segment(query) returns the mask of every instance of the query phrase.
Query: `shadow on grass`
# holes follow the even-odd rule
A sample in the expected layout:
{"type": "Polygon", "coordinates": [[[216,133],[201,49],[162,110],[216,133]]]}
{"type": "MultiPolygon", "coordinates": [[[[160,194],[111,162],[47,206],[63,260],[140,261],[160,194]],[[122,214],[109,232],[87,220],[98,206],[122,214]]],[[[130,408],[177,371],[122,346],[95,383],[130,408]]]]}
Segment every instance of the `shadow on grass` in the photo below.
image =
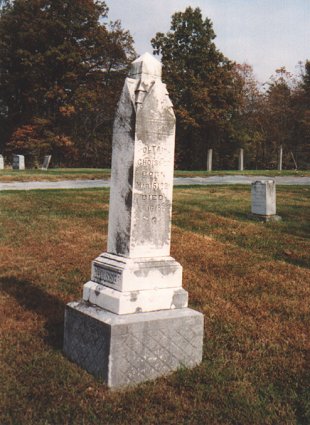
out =
{"type": "Polygon", "coordinates": [[[57,350],[62,350],[63,340],[64,313],[65,307],[65,303],[56,297],[45,292],[29,281],[12,277],[6,278],[1,277],[0,280],[0,287],[9,295],[15,298],[18,303],[25,309],[32,311],[44,318],[46,322],[45,325],[46,335],[44,341],[57,350]]]}

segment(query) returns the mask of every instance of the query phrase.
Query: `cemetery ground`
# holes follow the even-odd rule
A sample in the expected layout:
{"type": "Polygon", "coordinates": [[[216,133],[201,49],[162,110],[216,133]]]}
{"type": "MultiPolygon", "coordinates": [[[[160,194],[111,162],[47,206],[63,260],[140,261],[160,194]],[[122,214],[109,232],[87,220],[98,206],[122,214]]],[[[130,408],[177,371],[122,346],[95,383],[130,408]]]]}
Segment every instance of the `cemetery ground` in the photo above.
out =
{"type": "MultiPolygon", "coordinates": [[[[47,170],[34,169],[18,170],[14,170],[7,168],[0,171],[0,182],[6,183],[16,181],[24,182],[33,181],[57,181],[79,179],[106,179],[110,178],[110,169],[82,168],[51,168],[47,170]]],[[[241,171],[235,170],[223,171],[217,171],[207,172],[206,170],[192,171],[176,170],[174,174],[177,177],[201,177],[214,176],[235,175],[270,176],[268,177],[283,176],[295,176],[299,177],[306,176],[310,176],[310,171],[306,170],[284,170],[280,171],[276,170],[247,170],[241,171]]]]}
{"type": "Polygon", "coordinates": [[[5,425],[16,424],[87,424],[308,424],[310,420],[309,322],[310,268],[309,213],[310,186],[277,187],[277,212],[284,220],[267,224],[251,221],[248,216],[250,209],[250,188],[246,186],[210,186],[206,187],[179,187],[174,190],[172,241],[172,255],[184,267],[183,286],[189,293],[189,306],[205,314],[204,354],[202,364],[192,370],[180,370],[169,376],[125,390],[112,391],[62,355],[63,319],[65,303],[81,298],[83,284],[90,278],[90,262],[106,248],[109,190],[103,189],[6,192],[0,193],[0,281],[2,290],[0,316],[2,338],[1,355],[0,423],[5,425]]]}

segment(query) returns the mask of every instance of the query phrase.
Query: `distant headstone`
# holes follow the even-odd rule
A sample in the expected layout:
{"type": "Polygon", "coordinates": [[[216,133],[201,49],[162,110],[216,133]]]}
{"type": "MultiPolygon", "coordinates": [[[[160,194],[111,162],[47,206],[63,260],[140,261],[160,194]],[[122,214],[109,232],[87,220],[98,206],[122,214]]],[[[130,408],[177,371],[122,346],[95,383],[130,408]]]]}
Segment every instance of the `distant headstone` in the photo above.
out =
{"type": "Polygon", "coordinates": [[[212,171],[212,159],[213,151],[212,149],[208,149],[207,156],[207,171],[210,172],[212,171]]]}
{"type": "Polygon", "coordinates": [[[161,80],[161,64],[151,55],[145,54],[133,62],[119,102],[114,124],[108,240],[108,250],[93,261],[91,280],[84,285],[83,301],[70,303],[66,306],[64,341],[64,351],[67,356],[94,375],[100,377],[111,387],[119,387],[152,379],[184,366],[192,367],[200,362],[202,357],[203,319],[202,314],[187,308],[188,294],[182,287],[182,267],[170,255],[170,243],[175,132],[175,115],[165,86],[161,80]]]}
{"type": "Polygon", "coordinates": [[[46,155],[48,156],[44,156],[44,158],[43,162],[42,167],[41,169],[43,170],[47,170],[49,166],[51,159],[51,155],[46,155]]]}
{"type": "Polygon", "coordinates": [[[239,171],[243,171],[244,169],[244,149],[242,148],[240,148],[238,162],[238,169],[239,171]]]}
{"type": "Polygon", "coordinates": [[[21,170],[25,170],[25,160],[23,155],[13,155],[13,159],[12,168],[15,169],[21,170]]]}
{"type": "Polygon", "coordinates": [[[0,155],[0,170],[3,170],[4,168],[4,159],[2,155],[0,155]]]}
{"type": "Polygon", "coordinates": [[[276,186],[274,180],[262,180],[253,182],[251,188],[251,195],[252,199],[251,210],[253,217],[262,221],[277,221],[281,219],[280,217],[276,215],[276,186]]]}
{"type": "Polygon", "coordinates": [[[278,157],[278,170],[281,171],[282,171],[283,157],[283,148],[282,144],[279,148],[278,157]]]}

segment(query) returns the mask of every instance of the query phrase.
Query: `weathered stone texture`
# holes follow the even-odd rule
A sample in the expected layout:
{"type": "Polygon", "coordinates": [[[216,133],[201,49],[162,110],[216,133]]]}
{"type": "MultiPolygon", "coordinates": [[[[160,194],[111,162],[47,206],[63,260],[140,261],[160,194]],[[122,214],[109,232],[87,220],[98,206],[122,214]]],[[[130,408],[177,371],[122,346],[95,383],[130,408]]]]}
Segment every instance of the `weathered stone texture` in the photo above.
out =
{"type": "Polygon", "coordinates": [[[42,168],[40,169],[44,170],[47,170],[49,166],[51,159],[52,156],[50,155],[46,155],[45,157],[44,155],[44,159],[43,161],[42,168]]]}
{"type": "Polygon", "coordinates": [[[103,379],[109,387],[118,387],[135,384],[158,377],[176,370],[180,367],[193,367],[202,361],[203,315],[190,309],[173,310],[131,315],[116,315],[82,302],[68,304],[66,308],[65,324],[64,350],[69,358],[94,375],[103,379]]]}
{"type": "Polygon", "coordinates": [[[272,215],[276,214],[276,188],[274,180],[263,180],[252,183],[251,190],[252,200],[251,211],[253,214],[264,215],[269,216],[267,215],[272,215]]]}
{"type": "Polygon", "coordinates": [[[165,86],[161,80],[161,64],[149,54],[145,54],[133,62],[129,75],[126,79],[117,110],[114,124],[108,238],[108,253],[104,253],[93,262],[91,281],[84,285],[83,299],[117,314],[124,314],[187,307],[188,293],[182,289],[182,267],[170,255],[170,244],[175,136],[175,118],[172,105],[165,86]]]}
{"type": "Polygon", "coordinates": [[[182,366],[192,367],[199,363],[202,357],[203,315],[188,308],[188,293],[182,287],[182,266],[170,256],[170,243],[175,127],[175,118],[165,85],[161,81],[161,64],[148,53],[133,62],[129,76],[126,80],[118,107],[114,125],[108,240],[108,252],[100,255],[92,263],[91,280],[84,285],[82,303],[69,303],[66,309],[64,350],[67,356],[94,375],[102,378],[111,387],[134,384],[161,376],[182,366]]]}
{"type": "Polygon", "coordinates": [[[173,178],[174,147],[175,131],[175,118],[171,102],[168,96],[165,84],[161,83],[161,64],[151,56],[146,54],[133,63],[131,72],[126,80],[116,115],[113,133],[113,145],[108,244],[108,252],[132,258],[145,257],[170,256],[170,236],[173,178]]]}
{"type": "Polygon", "coordinates": [[[13,159],[12,168],[15,169],[24,170],[25,168],[25,159],[23,155],[13,155],[13,159]]]}

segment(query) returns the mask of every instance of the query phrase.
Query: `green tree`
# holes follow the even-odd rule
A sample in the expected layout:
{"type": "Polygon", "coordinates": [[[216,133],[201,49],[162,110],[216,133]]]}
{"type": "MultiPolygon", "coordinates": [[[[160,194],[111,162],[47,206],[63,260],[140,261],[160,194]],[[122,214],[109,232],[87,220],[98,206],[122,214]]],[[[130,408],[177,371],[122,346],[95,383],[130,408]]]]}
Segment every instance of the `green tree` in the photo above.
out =
{"type": "Polygon", "coordinates": [[[301,78],[297,87],[293,94],[292,99],[293,105],[295,112],[294,135],[294,144],[293,148],[296,161],[300,167],[309,169],[310,165],[310,61],[306,61],[304,65],[302,64],[301,78]]]}
{"type": "MultiPolygon", "coordinates": [[[[246,63],[241,64],[235,64],[234,68],[236,75],[235,82],[236,91],[239,97],[238,104],[238,109],[233,113],[232,124],[233,129],[232,134],[238,148],[243,148],[245,152],[246,164],[248,168],[257,168],[262,167],[262,160],[264,148],[265,136],[265,129],[262,120],[262,115],[265,105],[265,98],[261,90],[261,87],[254,74],[252,66],[246,63]]],[[[235,162],[237,162],[237,154],[235,154],[235,162]]]]}
{"type": "Polygon", "coordinates": [[[286,71],[285,67],[281,67],[275,71],[275,75],[271,77],[266,94],[264,124],[266,131],[266,155],[265,162],[272,168],[277,168],[277,157],[280,146],[283,146],[283,161],[285,166],[288,167],[290,162],[293,162],[291,155],[293,151],[293,146],[295,142],[294,137],[294,131],[296,120],[296,109],[294,108],[292,96],[296,88],[296,81],[293,75],[286,71]]]}
{"type": "Polygon", "coordinates": [[[165,34],[159,32],[151,41],[155,54],[162,56],[163,70],[163,78],[166,83],[175,108],[177,119],[177,144],[176,159],[178,167],[205,168],[208,148],[215,148],[227,152],[233,142],[230,137],[231,129],[231,119],[235,111],[238,100],[238,94],[235,86],[233,65],[216,47],[214,41],[215,35],[210,18],[203,19],[201,9],[188,7],[184,12],[177,12],[172,16],[171,25],[171,30],[165,34]]]}
{"type": "Polygon", "coordinates": [[[121,88],[123,76],[129,61],[134,57],[133,41],[129,33],[122,29],[118,21],[110,25],[106,23],[108,9],[104,1],[84,0],[16,0],[10,4],[6,4],[1,11],[0,20],[0,115],[2,136],[8,153],[19,147],[19,152],[35,157],[50,152],[58,163],[69,163],[75,161],[81,164],[91,164],[100,158],[108,158],[112,119],[118,92],[121,88]],[[17,139],[22,133],[27,142],[19,143],[17,139]],[[70,160],[67,155],[70,150],[70,160]],[[32,127],[33,133],[29,132],[32,127]]]}

